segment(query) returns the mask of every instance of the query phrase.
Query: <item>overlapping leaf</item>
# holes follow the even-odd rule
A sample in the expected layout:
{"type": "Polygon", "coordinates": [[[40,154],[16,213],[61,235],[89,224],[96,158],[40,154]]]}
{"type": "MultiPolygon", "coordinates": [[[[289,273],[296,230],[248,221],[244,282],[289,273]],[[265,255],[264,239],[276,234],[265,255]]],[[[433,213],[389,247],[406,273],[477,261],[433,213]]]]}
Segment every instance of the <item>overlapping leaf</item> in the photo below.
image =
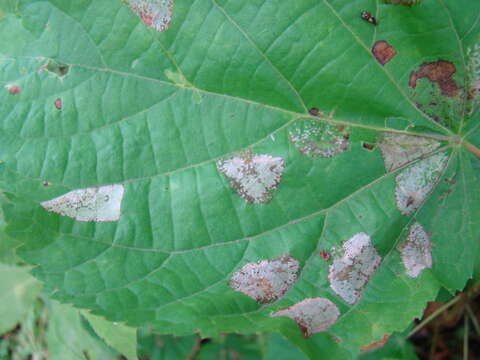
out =
{"type": "Polygon", "coordinates": [[[180,335],[196,333],[281,331],[312,357],[321,351],[338,359],[351,357],[360,347],[404,327],[443,286],[452,291],[462,288],[478,262],[479,206],[478,124],[475,51],[479,38],[479,5],[468,1],[430,0],[411,7],[378,4],[374,0],[230,1],[225,0],[175,1],[167,28],[149,28],[154,20],[138,10],[138,6],[115,0],[101,1],[21,0],[0,7],[1,77],[0,186],[7,200],[2,203],[10,235],[25,241],[20,256],[36,266],[34,272],[58,299],[132,326],[150,324],[161,332],[180,335]],[[360,295],[352,300],[330,287],[329,268],[343,256],[347,240],[364,233],[361,254],[369,243],[379,260],[354,288],[360,295]],[[269,274],[278,267],[257,268],[286,256],[296,259],[298,270],[270,303],[259,303],[228,285],[231,278],[250,262],[248,274],[268,293],[271,283],[259,282],[258,274],[269,274]],[[310,303],[332,304],[339,312],[338,320],[325,331],[302,332],[312,336],[306,341],[291,318],[270,315],[310,298],[310,303]],[[431,240],[432,264],[415,277],[408,276],[398,249],[418,221],[431,240]],[[414,135],[439,144],[422,153],[423,160],[411,155],[396,169],[384,165],[381,148],[387,134],[414,135]],[[398,194],[406,190],[398,175],[420,169],[428,184],[405,196],[403,212],[398,203],[398,194]],[[97,209],[112,209],[109,184],[122,187],[120,216],[103,217],[97,209]],[[365,10],[378,20],[377,27],[359,16],[365,10]],[[59,207],[45,206],[45,202],[66,194],[59,207]]]}

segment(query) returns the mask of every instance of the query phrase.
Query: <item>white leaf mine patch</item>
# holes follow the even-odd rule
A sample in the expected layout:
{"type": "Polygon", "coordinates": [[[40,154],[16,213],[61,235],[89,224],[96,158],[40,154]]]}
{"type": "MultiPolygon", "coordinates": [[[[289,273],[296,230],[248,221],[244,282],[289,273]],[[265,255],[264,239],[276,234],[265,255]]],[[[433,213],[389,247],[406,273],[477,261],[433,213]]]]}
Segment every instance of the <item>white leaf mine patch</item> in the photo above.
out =
{"type": "Polygon", "coordinates": [[[301,120],[292,125],[289,129],[289,139],[299,151],[310,157],[332,157],[347,150],[349,144],[348,140],[349,136],[344,126],[334,126],[319,120],[301,120]]]}
{"type": "Polygon", "coordinates": [[[364,233],[357,233],[343,244],[342,248],[343,256],[335,258],[333,262],[329,267],[329,272],[328,276],[332,290],[342,299],[349,304],[353,304],[357,302],[366,284],[381,262],[381,258],[372,244],[369,236],[364,233]]]}
{"type": "Polygon", "coordinates": [[[403,134],[389,133],[385,133],[384,136],[383,141],[378,144],[380,148],[383,156],[386,172],[389,172],[399,168],[408,163],[417,159],[435,150],[440,144],[433,140],[417,136],[403,134]]]}
{"type": "Polygon", "coordinates": [[[226,176],[237,193],[248,203],[265,203],[272,199],[272,193],[276,188],[280,181],[285,167],[284,160],[280,157],[274,157],[264,154],[252,156],[249,152],[229,159],[216,161],[218,170],[226,176]]]}
{"type": "Polygon", "coordinates": [[[260,303],[268,303],[276,300],[284,294],[295,281],[298,275],[299,267],[298,261],[289,255],[284,255],[272,260],[264,260],[247,264],[234,273],[228,285],[233,289],[241,292],[260,303]]]}
{"type": "Polygon", "coordinates": [[[167,30],[171,20],[173,9],[173,0],[127,0],[130,7],[133,11],[141,20],[145,25],[154,29],[161,32],[167,30]]]}
{"type": "Polygon", "coordinates": [[[426,196],[432,189],[442,172],[447,162],[448,156],[444,153],[439,153],[420,161],[404,169],[395,179],[397,184],[395,194],[397,207],[403,215],[409,215],[419,208],[426,196]]]}
{"type": "Polygon", "coordinates": [[[405,241],[397,247],[398,251],[400,252],[403,263],[406,269],[406,274],[414,279],[420,274],[423,269],[432,267],[431,244],[429,236],[420,223],[416,222],[411,227],[408,235],[405,241]]]}
{"type": "Polygon", "coordinates": [[[325,298],[307,298],[300,302],[291,306],[273,313],[271,316],[276,317],[280,317],[284,316],[293,319],[298,325],[304,337],[307,338],[317,333],[324,331],[336,322],[340,314],[337,306],[329,300],[325,298]]]}
{"type": "Polygon", "coordinates": [[[468,92],[467,99],[471,101],[469,112],[471,114],[477,110],[478,110],[477,106],[479,101],[480,85],[480,43],[476,43],[473,47],[467,49],[466,55],[468,59],[468,92]]]}
{"type": "Polygon", "coordinates": [[[124,191],[124,186],[115,184],[98,187],[92,187],[74,190],[53,199],[41,203],[42,207],[49,211],[81,221],[87,222],[91,221],[96,222],[106,222],[117,221],[120,216],[121,207],[124,191]]]}

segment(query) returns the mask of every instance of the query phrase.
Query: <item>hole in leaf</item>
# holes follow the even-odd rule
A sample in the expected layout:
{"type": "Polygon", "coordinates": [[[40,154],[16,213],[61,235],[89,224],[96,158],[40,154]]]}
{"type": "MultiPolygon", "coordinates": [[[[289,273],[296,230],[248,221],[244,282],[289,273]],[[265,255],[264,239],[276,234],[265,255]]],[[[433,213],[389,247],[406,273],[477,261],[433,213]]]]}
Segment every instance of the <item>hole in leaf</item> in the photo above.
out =
{"type": "Polygon", "coordinates": [[[52,59],[50,59],[47,63],[40,68],[47,71],[50,73],[62,78],[68,74],[69,70],[69,65],[63,63],[52,59]]]}

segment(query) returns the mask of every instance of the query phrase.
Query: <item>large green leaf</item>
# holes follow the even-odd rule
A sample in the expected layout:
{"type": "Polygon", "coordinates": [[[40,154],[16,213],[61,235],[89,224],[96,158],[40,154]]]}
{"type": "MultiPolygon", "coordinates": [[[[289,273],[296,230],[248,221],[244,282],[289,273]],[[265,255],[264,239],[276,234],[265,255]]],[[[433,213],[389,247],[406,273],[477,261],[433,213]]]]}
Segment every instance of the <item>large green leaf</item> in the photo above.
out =
{"type": "MultiPolygon", "coordinates": [[[[478,263],[480,189],[479,176],[480,137],[478,108],[480,3],[467,0],[425,0],[414,6],[388,5],[372,0],[334,0],[176,1],[168,28],[160,32],[159,18],[141,11],[170,1],[123,1],[0,0],[1,78],[5,88],[0,94],[0,188],[5,194],[4,209],[9,235],[24,243],[19,255],[35,266],[34,275],[42,280],[55,298],[131,326],[150,325],[164,334],[213,336],[220,332],[280,331],[311,357],[322,355],[337,359],[353,357],[360,347],[406,327],[443,286],[452,292],[463,287],[478,263]],[[376,17],[377,26],[360,17],[363,10],[376,17]],[[299,321],[307,341],[289,316],[299,321]]],[[[162,8],[164,25],[171,9],[162,8]]]]}

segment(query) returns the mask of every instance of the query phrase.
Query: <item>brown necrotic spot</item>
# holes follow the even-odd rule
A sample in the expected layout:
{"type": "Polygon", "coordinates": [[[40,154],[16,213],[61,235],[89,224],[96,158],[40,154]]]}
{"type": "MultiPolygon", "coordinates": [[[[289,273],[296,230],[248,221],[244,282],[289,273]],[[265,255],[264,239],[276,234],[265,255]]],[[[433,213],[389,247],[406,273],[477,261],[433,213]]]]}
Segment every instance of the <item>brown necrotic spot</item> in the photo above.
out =
{"type": "Polygon", "coordinates": [[[341,257],[336,257],[333,262],[329,267],[329,272],[328,276],[332,290],[342,299],[349,304],[355,304],[361,295],[363,289],[371,276],[377,268],[381,261],[381,258],[372,244],[368,235],[364,233],[358,233],[343,244],[342,251],[343,253],[341,257]]]}
{"type": "Polygon", "coordinates": [[[447,162],[448,158],[445,153],[439,153],[420,161],[404,169],[395,179],[397,185],[395,191],[396,204],[398,208],[403,215],[409,215],[418,209],[439,178],[447,162]]]}
{"type": "Polygon", "coordinates": [[[248,203],[265,203],[272,199],[272,193],[276,188],[280,181],[285,165],[283,159],[279,157],[274,157],[264,154],[252,156],[248,151],[245,154],[234,157],[230,159],[217,161],[217,169],[221,172],[229,179],[231,185],[238,194],[248,203]]]}
{"type": "Polygon", "coordinates": [[[62,100],[59,98],[54,101],[54,106],[57,108],[55,109],[61,110],[62,108],[62,100]]]}
{"type": "Polygon", "coordinates": [[[431,244],[429,236],[420,223],[416,222],[411,227],[408,235],[405,241],[401,244],[397,248],[401,255],[404,266],[405,266],[407,275],[411,277],[415,278],[420,274],[423,269],[432,267],[431,244]]]}
{"type": "Polygon", "coordinates": [[[362,148],[366,149],[364,150],[373,151],[375,148],[375,144],[370,143],[366,142],[362,142],[362,148]]]}
{"type": "Polygon", "coordinates": [[[385,165],[385,170],[388,172],[395,170],[434,151],[441,144],[433,140],[417,136],[395,133],[384,133],[382,141],[379,144],[383,157],[385,165]]]}
{"type": "Polygon", "coordinates": [[[127,0],[130,7],[145,25],[156,30],[161,32],[167,30],[171,21],[173,9],[173,0],[127,0]]]}
{"type": "Polygon", "coordinates": [[[372,48],[372,53],[377,60],[381,65],[384,65],[392,59],[396,54],[396,50],[387,42],[383,40],[380,40],[375,43],[372,48]]]}
{"type": "Polygon", "coordinates": [[[459,88],[452,77],[456,70],[456,68],[454,64],[448,61],[442,60],[433,62],[424,63],[420,66],[419,70],[412,72],[409,79],[409,86],[415,89],[418,79],[425,78],[438,85],[442,95],[449,97],[453,97],[457,95],[459,88]]]}
{"type": "Polygon", "coordinates": [[[336,322],[340,314],[337,306],[329,300],[325,298],[307,298],[300,302],[284,309],[282,309],[272,314],[273,317],[288,317],[292,319],[296,322],[305,338],[307,338],[317,333],[324,331],[336,322]]]}
{"type": "Polygon", "coordinates": [[[20,92],[20,86],[17,84],[7,84],[9,85],[5,85],[5,89],[12,95],[18,95],[20,92]]]}
{"type": "Polygon", "coordinates": [[[292,125],[289,129],[289,140],[294,144],[297,149],[306,155],[312,157],[332,157],[347,150],[349,143],[349,135],[344,126],[334,126],[319,120],[301,120],[292,125]]]}
{"type": "Polygon", "coordinates": [[[239,291],[253,299],[259,303],[268,303],[276,300],[287,292],[290,286],[294,283],[297,278],[299,269],[299,265],[298,261],[289,255],[284,255],[272,260],[264,260],[247,264],[233,274],[229,284],[232,289],[239,291]]]}

